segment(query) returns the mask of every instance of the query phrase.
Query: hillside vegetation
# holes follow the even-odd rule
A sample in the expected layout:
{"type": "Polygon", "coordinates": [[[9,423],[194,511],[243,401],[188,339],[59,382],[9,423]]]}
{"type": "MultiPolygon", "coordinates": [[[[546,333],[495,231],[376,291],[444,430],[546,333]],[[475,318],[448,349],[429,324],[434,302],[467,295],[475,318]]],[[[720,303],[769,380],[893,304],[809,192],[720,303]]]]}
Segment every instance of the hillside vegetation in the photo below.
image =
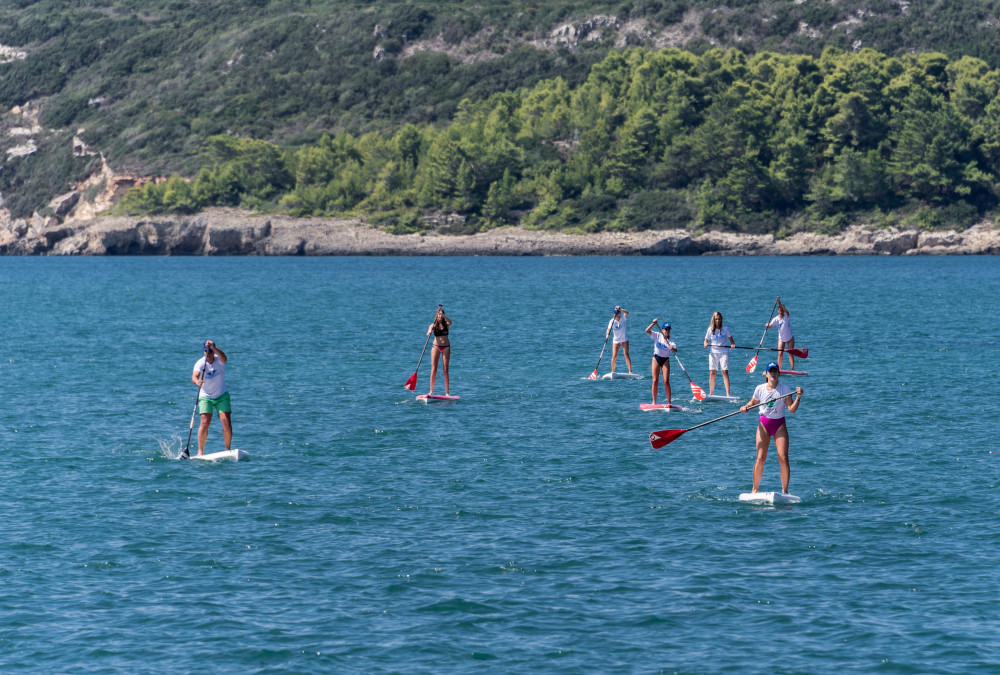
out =
{"type": "Polygon", "coordinates": [[[1000,73],[967,56],[952,64],[940,53],[894,59],[866,50],[854,55],[829,50],[819,58],[762,53],[748,59],[739,51],[710,50],[699,57],[684,51],[635,49],[609,55],[578,88],[556,79],[459,107],[453,122],[443,127],[405,125],[392,133],[338,134],[292,152],[261,141],[216,136],[208,143],[210,163],[191,184],[179,177],[129,193],[121,207],[132,212],[191,211],[210,205],[277,206],[299,216],[354,212],[404,232],[427,227],[421,214],[438,213],[458,231],[472,231],[518,221],[529,227],[588,231],[679,227],[694,224],[703,228],[759,232],[794,227],[838,231],[858,211],[886,223],[902,220],[928,228],[943,225],[965,227],[996,203],[1000,169],[1000,73]]]}
{"type": "MultiPolygon", "coordinates": [[[[30,105],[41,111],[34,155],[4,157],[0,189],[14,216],[26,216],[94,168],[94,158],[72,156],[69,143],[75,132],[118,171],[179,176],[129,199],[124,208],[185,210],[208,204],[233,204],[305,214],[340,212],[364,213],[399,230],[427,227],[427,215],[462,231],[522,220],[529,226],[581,229],[663,227],[693,219],[706,227],[771,229],[796,223],[834,228],[843,212],[877,208],[927,220],[964,221],[993,207],[997,169],[987,128],[995,112],[995,70],[1000,64],[995,3],[842,2],[635,2],[354,3],[325,0],[242,0],[211,2],[95,0],[76,2],[10,0],[0,5],[0,45],[25,53],[24,59],[0,54],[0,111],[30,105]],[[686,51],[656,51],[662,45],[682,45],[686,51]]],[[[6,114],[5,127],[22,125],[19,115],[6,114]]]]}

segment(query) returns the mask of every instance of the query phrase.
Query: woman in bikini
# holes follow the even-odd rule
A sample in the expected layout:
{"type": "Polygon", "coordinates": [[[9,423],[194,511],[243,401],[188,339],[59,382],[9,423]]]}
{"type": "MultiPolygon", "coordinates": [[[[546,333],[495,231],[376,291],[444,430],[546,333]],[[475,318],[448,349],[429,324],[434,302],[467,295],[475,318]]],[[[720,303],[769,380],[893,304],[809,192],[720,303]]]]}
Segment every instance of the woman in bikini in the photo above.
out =
{"type": "Polygon", "coordinates": [[[785,412],[794,413],[798,409],[803,392],[801,387],[796,387],[794,400],[792,400],[792,391],[789,386],[779,383],[780,371],[778,363],[770,362],[765,372],[766,383],[756,386],[751,400],[740,408],[740,411],[746,413],[750,407],[765,402],[760,408],[760,416],[756,434],[756,445],[757,453],[753,473],[752,493],[758,491],[771,438],[773,437],[779,460],[782,492],[788,494],[790,471],[788,455],[789,439],[785,419],[785,412]]]}
{"type": "Polygon", "coordinates": [[[654,352],[651,364],[652,370],[652,404],[657,404],[657,389],[661,372],[663,378],[664,388],[667,398],[667,404],[671,404],[672,393],[669,380],[670,372],[670,366],[669,357],[671,353],[677,351],[676,343],[670,338],[671,327],[668,323],[658,326],[658,318],[654,318],[652,322],[644,331],[654,340],[654,352]],[[658,327],[658,332],[654,334],[653,327],[658,327]]]}
{"type": "Polygon", "coordinates": [[[427,335],[434,334],[434,340],[432,348],[432,372],[430,378],[430,388],[429,395],[433,396],[439,360],[441,358],[446,395],[450,395],[449,390],[449,369],[450,353],[449,328],[452,322],[444,313],[443,306],[439,304],[437,310],[434,321],[428,328],[427,335]]]}

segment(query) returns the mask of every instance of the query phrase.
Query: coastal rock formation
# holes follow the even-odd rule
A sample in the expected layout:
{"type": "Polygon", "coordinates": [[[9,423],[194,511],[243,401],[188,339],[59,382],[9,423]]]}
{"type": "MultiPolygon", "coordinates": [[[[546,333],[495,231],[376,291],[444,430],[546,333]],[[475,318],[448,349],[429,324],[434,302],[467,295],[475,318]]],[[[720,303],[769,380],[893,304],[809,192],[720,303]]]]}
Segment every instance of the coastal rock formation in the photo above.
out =
{"type": "Polygon", "coordinates": [[[722,232],[694,233],[684,230],[632,232],[607,232],[579,235],[507,227],[473,235],[410,234],[392,235],[356,221],[271,217],[218,209],[192,216],[169,216],[142,218],[108,217],[60,222],[56,217],[0,222],[0,255],[164,255],[319,256],[366,255],[570,256],[711,255],[743,256],[758,255],[940,255],[1000,254],[1000,233],[992,222],[983,222],[963,232],[919,232],[915,230],[873,229],[855,226],[834,237],[802,232],[778,240],[772,235],[751,235],[722,232]]]}

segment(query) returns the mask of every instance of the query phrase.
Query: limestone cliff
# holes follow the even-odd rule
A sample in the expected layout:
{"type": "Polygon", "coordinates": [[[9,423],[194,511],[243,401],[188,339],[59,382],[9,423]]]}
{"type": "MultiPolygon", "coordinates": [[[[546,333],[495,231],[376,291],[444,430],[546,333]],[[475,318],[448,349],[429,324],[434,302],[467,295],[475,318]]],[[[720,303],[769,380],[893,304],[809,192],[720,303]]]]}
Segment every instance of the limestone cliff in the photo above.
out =
{"type": "Polygon", "coordinates": [[[170,216],[145,218],[108,217],[61,222],[54,219],[31,222],[19,221],[0,226],[0,255],[261,255],[265,256],[410,255],[536,255],[567,256],[608,255],[634,256],[647,255],[952,255],[1000,254],[1000,233],[992,222],[984,222],[963,232],[921,232],[914,230],[874,229],[856,226],[834,237],[802,232],[781,240],[769,235],[744,235],[716,232],[698,234],[683,230],[577,235],[527,230],[511,226],[473,235],[392,235],[354,221],[261,216],[237,211],[216,209],[191,217],[170,216]]]}

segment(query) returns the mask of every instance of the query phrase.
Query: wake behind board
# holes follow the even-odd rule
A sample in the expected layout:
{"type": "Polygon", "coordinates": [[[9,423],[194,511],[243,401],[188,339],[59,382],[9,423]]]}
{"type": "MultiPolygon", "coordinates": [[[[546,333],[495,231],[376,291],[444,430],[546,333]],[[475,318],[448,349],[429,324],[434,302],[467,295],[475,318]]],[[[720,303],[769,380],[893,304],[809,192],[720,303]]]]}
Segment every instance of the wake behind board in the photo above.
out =
{"type": "Polygon", "coordinates": [[[618,372],[609,372],[601,376],[601,380],[619,380],[617,379],[634,380],[643,379],[642,375],[636,373],[618,372]]]}
{"type": "Polygon", "coordinates": [[[460,396],[444,395],[433,395],[424,394],[416,396],[416,400],[424,403],[439,402],[450,402],[459,400],[460,396]]]}
{"type": "Polygon", "coordinates": [[[805,376],[808,375],[808,371],[790,370],[779,370],[780,374],[785,375],[805,376]]]}
{"type": "Polygon", "coordinates": [[[759,492],[755,493],[741,493],[738,501],[756,504],[775,505],[797,504],[801,502],[801,498],[790,493],[772,492],[759,492]]]}
{"type": "Polygon", "coordinates": [[[250,460],[247,452],[237,449],[230,450],[204,454],[200,455],[194,454],[190,455],[190,459],[195,460],[209,461],[211,462],[223,460],[242,461],[250,460]]]}
{"type": "Polygon", "coordinates": [[[658,403],[656,404],[644,403],[639,405],[639,410],[644,411],[684,411],[688,409],[676,404],[666,404],[658,403]]]}
{"type": "Polygon", "coordinates": [[[719,395],[709,394],[711,395],[706,395],[703,401],[711,401],[733,403],[740,401],[740,397],[736,396],[731,396],[719,395]]]}

